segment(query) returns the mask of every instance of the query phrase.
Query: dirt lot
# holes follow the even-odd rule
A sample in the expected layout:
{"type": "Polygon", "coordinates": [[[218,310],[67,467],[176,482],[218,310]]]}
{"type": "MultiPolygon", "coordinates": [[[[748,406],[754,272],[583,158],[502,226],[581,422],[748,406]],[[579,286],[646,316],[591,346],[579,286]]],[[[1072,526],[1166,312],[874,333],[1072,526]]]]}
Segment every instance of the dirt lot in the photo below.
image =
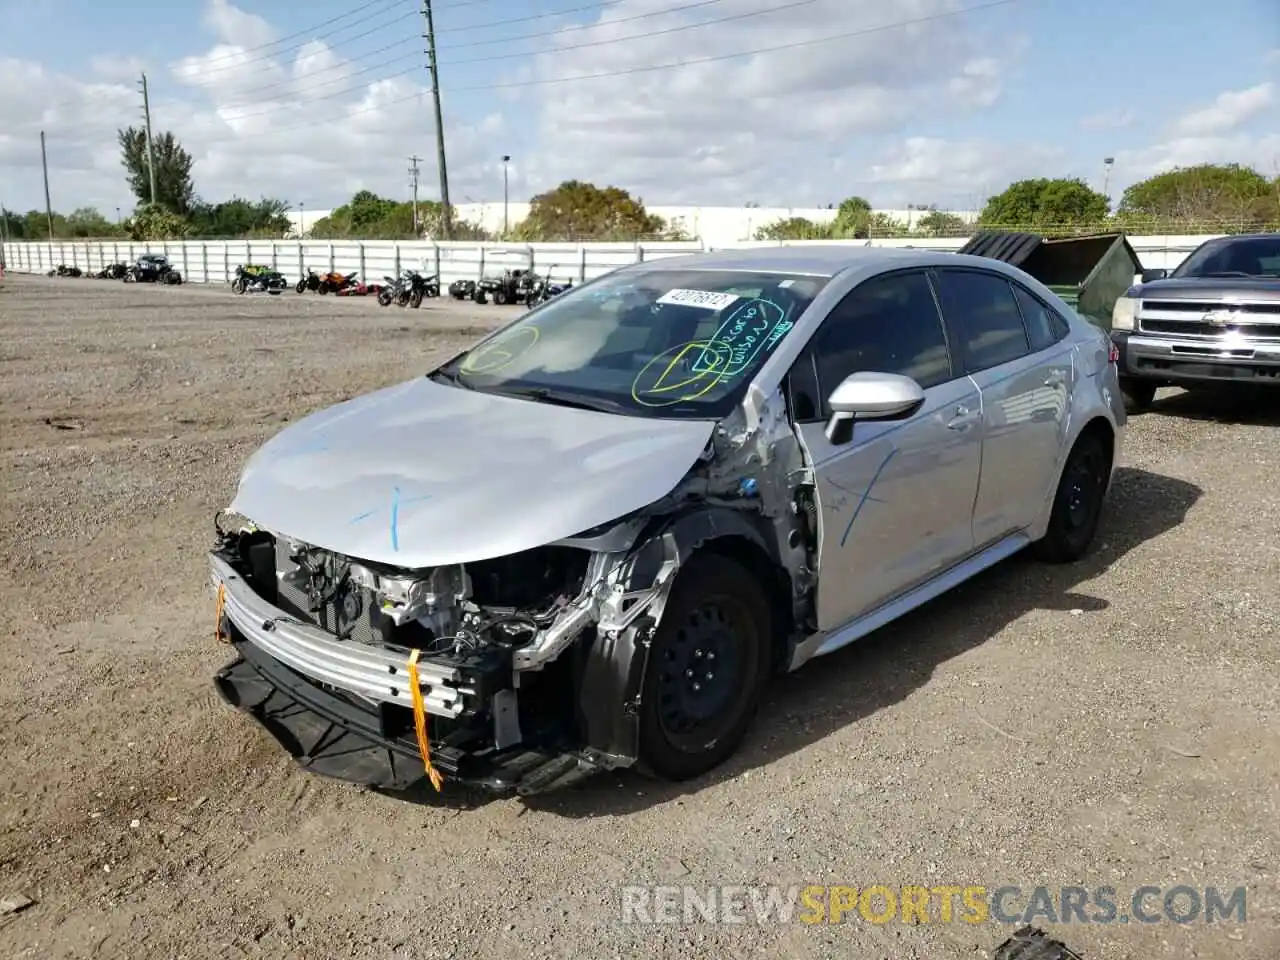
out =
{"type": "Polygon", "coordinates": [[[1123,901],[1139,885],[1249,886],[1247,922],[1061,925],[1050,928],[1087,958],[1272,958],[1280,954],[1280,670],[1280,442],[1278,409],[1175,394],[1132,423],[1097,554],[1074,568],[1049,569],[1018,558],[874,637],[778,683],[751,739],[727,770],[677,789],[618,774],[548,798],[485,802],[452,793],[411,803],[301,773],[251,721],[218,702],[209,679],[229,654],[214,642],[204,559],[214,511],[228,500],[244,457],[284,423],[343,398],[410,377],[512,312],[429,301],[419,312],[314,296],[234,297],[224,289],[170,288],[9,276],[0,295],[0,687],[0,896],[24,893],[35,905],[0,919],[0,957],[331,957],[613,956],[934,958],[979,957],[1012,932],[1006,924],[871,924],[855,915],[843,925],[623,925],[618,890],[626,883],[737,884],[1114,885],[1123,901]]]}

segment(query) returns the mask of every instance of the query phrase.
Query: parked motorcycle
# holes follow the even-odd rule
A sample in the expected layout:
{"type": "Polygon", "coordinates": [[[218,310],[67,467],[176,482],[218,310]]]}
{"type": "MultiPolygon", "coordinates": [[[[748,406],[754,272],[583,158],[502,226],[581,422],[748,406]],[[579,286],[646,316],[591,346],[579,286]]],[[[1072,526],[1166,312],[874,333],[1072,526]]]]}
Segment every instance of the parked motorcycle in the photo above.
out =
{"type": "Polygon", "coordinates": [[[77,267],[60,264],[56,267],[48,271],[46,276],[53,277],[81,277],[82,271],[77,267]]]}
{"type": "Polygon", "coordinates": [[[416,309],[420,307],[423,299],[440,295],[438,275],[424,277],[417,271],[406,268],[398,278],[385,277],[388,283],[378,294],[378,301],[381,306],[387,306],[393,303],[403,307],[408,306],[416,309]]]}
{"type": "Polygon", "coordinates": [[[338,272],[326,273],[320,277],[317,287],[317,292],[322,295],[330,293],[340,293],[352,287],[356,284],[357,271],[349,274],[342,274],[338,272]]]}
{"type": "Polygon", "coordinates": [[[122,262],[118,262],[106,266],[94,275],[95,279],[121,280],[128,272],[129,268],[127,264],[122,262]]]}
{"type": "Polygon", "coordinates": [[[535,279],[525,301],[528,307],[532,308],[572,288],[573,284],[572,280],[558,281],[552,279],[552,275],[555,269],[554,265],[548,271],[546,276],[535,279]]]}
{"type": "Polygon", "coordinates": [[[273,295],[280,295],[288,286],[287,279],[278,271],[268,266],[246,264],[237,267],[231,284],[233,292],[237,294],[244,294],[248,292],[263,292],[273,295]]]}

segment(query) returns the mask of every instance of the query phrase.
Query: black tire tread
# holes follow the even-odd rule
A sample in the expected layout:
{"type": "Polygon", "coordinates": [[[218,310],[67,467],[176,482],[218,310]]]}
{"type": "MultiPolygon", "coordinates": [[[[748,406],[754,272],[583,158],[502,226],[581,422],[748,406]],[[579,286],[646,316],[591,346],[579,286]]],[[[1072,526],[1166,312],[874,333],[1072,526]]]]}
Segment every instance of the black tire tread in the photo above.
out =
{"type": "Polygon", "coordinates": [[[745,566],[730,558],[710,551],[693,555],[679,572],[650,649],[650,658],[661,646],[664,629],[671,629],[682,620],[686,610],[704,594],[714,592],[736,594],[753,613],[753,619],[762,626],[758,635],[757,668],[753,691],[738,722],[704,754],[682,754],[670,748],[666,757],[657,754],[654,741],[656,721],[646,705],[652,700],[651,687],[652,661],[646,670],[641,692],[640,747],[635,769],[644,776],[657,780],[680,781],[697,777],[722,763],[735,751],[750,727],[770,675],[772,613],[765,593],[757,579],[745,566]]]}

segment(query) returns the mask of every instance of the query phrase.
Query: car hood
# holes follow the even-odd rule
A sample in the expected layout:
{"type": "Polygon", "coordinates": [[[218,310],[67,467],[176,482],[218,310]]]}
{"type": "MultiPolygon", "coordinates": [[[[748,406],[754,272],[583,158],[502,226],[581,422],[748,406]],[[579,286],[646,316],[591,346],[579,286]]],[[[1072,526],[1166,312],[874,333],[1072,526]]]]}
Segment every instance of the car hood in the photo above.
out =
{"type": "Polygon", "coordinates": [[[269,531],[352,557],[410,568],[478,561],[521,551],[575,535],[640,508],[669,493],[695,463],[712,435],[713,421],[666,420],[601,413],[500,396],[438,384],[424,377],[317,412],[277,434],[249,459],[230,509],[269,531]]]}
{"type": "Polygon", "coordinates": [[[1138,289],[1138,296],[1145,299],[1214,300],[1227,300],[1244,299],[1258,301],[1280,301],[1280,279],[1234,277],[1166,279],[1141,284],[1138,289]]]}

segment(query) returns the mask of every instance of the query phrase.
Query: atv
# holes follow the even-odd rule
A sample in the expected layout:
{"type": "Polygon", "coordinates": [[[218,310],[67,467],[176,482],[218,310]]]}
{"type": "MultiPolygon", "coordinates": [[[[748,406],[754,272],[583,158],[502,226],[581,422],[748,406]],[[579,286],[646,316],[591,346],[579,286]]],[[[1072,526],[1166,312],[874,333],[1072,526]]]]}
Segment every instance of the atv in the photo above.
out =
{"type": "Polygon", "coordinates": [[[280,272],[268,266],[247,264],[237,267],[231,285],[234,293],[241,294],[248,292],[265,292],[272,295],[279,295],[288,287],[288,281],[280,272]]]}
{"type": "Polygon", "coordinates": [[[166,256],[159,254],[142,254],[129,269],[123,278],[125,282],[147,282],[177,285],[183,282],[180,272],[173,268],[166,256]]]}
{"type": "Polygon", "coordinates": [[[484,304],[491,297],[494,303],[500,305],[520,303],[529,293],[539,278],[530,269],[505,269],[502,274],[482,277],[473,290],[472,299],[475,303],[484,304]]]}
{"type": "Polygon", "coordinates": [[[472,299],[476,286],[476,282],[472,280],[456,280],[449,285],[448,290],[450,297],[457,300],[463,300],[472,299]]]}

